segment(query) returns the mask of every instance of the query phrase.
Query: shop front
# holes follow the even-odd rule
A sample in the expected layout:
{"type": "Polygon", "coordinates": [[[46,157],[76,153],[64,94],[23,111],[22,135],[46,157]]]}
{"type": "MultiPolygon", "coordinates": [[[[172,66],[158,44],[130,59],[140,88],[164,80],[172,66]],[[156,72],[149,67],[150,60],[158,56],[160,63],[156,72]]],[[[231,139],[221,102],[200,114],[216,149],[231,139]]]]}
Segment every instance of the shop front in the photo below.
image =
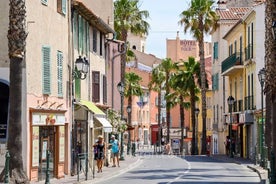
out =
{"type": "Polygon", "coordinates": [[[64,177],[66,160],[66,152],[65,154],[66,147],[66,143],[68,140],[67,129],[68,131],[68,125],[65,121],[65,111],[41,111],[31,110],[31,135],[30,139],[31,151],[31,158],[30,181],[38,181],[45,180],[46,175],[47,163],[48,160],[49,164],[50,178],[60,178],[64,177]],[[47,154],[50,156],[47,158],[47,154]]]}

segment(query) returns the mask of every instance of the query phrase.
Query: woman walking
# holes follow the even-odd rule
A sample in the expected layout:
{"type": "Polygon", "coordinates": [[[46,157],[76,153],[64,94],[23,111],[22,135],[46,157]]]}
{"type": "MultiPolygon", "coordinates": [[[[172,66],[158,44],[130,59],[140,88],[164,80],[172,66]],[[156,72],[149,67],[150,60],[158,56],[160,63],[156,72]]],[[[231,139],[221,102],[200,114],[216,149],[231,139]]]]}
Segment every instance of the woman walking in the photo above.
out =
{"type": "Polygon", "coordinates": [[[95,155],[95,159],[97,162],[98,173],[101,172],[102,172],[103,163],[105,156],[105,149],[106,151],[105,145],[103,140],[103,136],[101,135],[98,136],[98,140],[97,142],[94,146],[95,155]]]}

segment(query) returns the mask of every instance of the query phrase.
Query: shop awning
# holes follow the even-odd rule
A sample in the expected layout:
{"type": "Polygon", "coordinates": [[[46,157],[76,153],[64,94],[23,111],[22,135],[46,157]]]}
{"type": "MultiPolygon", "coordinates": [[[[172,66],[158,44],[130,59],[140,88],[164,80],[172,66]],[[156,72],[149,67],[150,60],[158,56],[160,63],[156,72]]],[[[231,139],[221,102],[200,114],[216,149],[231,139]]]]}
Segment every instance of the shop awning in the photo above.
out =
{"type": "Polygon", "coordinates": [[[105,115],[105,113],[100,109],[92,102],[90,101],[80,100],[79,103],[80,105],[84,106],[89,110],[95,114],[98,115],[105,115]]]}
{"type": "Polygon", "coordinates": [[[104,130],[104,132],[112,132],[112,126],[108,120],[106,118],[100,117],[95,116],[96,119],[101,123],[104,130]]]}

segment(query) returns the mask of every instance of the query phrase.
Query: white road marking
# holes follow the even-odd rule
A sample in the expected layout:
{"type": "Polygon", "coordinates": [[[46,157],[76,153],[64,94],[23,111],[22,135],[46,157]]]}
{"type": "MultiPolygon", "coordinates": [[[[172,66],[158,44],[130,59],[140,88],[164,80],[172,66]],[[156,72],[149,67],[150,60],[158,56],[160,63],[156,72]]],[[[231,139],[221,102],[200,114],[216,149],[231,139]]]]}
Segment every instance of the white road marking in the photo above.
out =
{"type": "Polygon", "coordinates": [[[173,181],[171,181],[166,184],[170,184],[177,181],[178,180],[188,173],[189,173],[191,169],[191,165],[187,160],[183,160],[187,163],[188,167],[189,168],[182,173],[179,173],[180,175],[172,180],[173,181]]]}

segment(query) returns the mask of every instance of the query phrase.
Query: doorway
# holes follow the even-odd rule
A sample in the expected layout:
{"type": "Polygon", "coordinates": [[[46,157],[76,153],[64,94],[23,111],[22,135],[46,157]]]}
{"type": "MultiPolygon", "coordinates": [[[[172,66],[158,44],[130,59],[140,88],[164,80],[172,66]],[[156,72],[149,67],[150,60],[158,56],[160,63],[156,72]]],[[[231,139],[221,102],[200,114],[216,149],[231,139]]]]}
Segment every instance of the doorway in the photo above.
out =
{"type": "Polygon", "coordinates": [[[39,129],[40,141],[39,148],[39,162],[38,177],[39,181],[44,180],[46,179],[47,159],[47,149],[49,153],[49,172],[50,178],[56,177],[54,176],[55,170],[55,141],[56,127],[54,126],[40,126],[39,129]]]}

